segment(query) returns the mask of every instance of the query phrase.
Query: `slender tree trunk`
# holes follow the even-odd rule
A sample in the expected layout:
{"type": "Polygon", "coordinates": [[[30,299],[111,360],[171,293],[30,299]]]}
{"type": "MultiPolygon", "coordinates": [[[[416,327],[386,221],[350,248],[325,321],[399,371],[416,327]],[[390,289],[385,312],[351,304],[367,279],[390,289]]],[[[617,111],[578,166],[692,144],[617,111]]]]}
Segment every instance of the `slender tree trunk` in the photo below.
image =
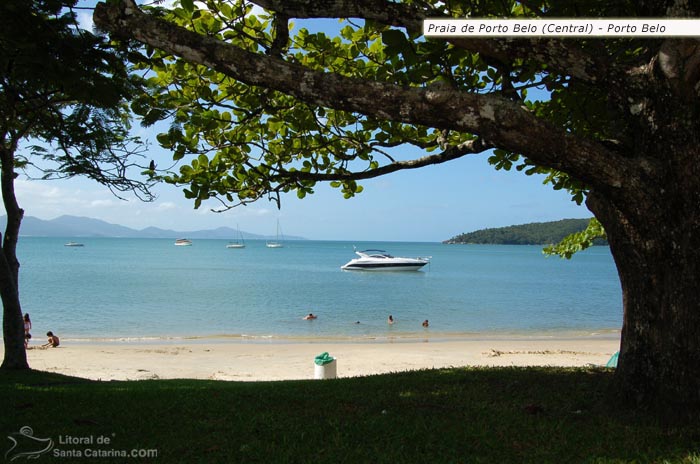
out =
{"type": "Polygon", "coordinates": [[[20,227],[24,212],[18,205],[14,189],[14,181],[15,177],[13,153],[5,148],[0,148],[0,158],[1,166],[0,179],[3,201],[7,215],[7,224],[2,243],[2,253],[0,253],[0,295],[3,305],[3,325],[4,357],[1,368],[29,369],[24,344],[24,329],[22,311],[19,298],[19,262],[16,255],[16,249],[20,227]]]}
{"type": "Polygon", "coordinates": [[[12,277],[9,265],[5,257],[4,253],[0,253],[0,295],[2,299],[3,309],[3,325],[4,357],[1,368],[24,369],[29,368],[24,344],[24,329],[22,313],[16,283],[12,277]]]}

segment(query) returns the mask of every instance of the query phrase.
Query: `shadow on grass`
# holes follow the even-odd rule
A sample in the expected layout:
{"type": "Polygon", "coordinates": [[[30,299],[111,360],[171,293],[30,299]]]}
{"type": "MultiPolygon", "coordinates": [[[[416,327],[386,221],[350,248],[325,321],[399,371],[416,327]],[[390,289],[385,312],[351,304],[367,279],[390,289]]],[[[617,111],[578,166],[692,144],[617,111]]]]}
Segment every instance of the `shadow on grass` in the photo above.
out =
{"type": "MultiPolygon", "coordinates": [[[[126,382],[97,382],[41,372],[0,372],[0,393],[8,411],[0,417],[4,436],[30,425],[37,436],[52,437],[56,444],[52,453],[88,450],[155,450],[161,462],[487,462],[700,462],[700,427],[695,425],[676,429],[663,428],[649,415],[624,411],[608,400],[613,371],[602,369],[519,368],[462,368],[422,371],[337,380],[246,383],[186,380],[157,380],[126,382]],[[60,437],[109,437],[110,444],[60,444],[60,437]]],[[[123,458],[102,457],[99,462],[124,462],[123,458]]]]}

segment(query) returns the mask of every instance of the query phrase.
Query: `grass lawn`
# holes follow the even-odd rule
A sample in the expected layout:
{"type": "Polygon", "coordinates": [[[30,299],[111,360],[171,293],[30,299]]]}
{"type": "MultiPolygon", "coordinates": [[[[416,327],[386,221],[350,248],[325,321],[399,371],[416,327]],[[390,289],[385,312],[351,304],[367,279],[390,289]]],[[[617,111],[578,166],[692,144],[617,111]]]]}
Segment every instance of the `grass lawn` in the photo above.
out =
{"type": "Polygon", "coordinates": [[[666,428],[642,413],[624,413],[605,399],[612,380],[612,371],[600,369],[516,368],[445,369],[336,380],[243,383],[193,380],[160,380],[117,382],[96,382],[37,371],[22,372],[0,371],[0,431],[3,435],[2,455],[12,447],[8,437],[25,426],[31,427],[35,438],[52,438],[55,447],[35,462],[130,462],[275,463],[279,462],[380,463],[624,463],[700,463],[700,424],[679,428],[666,428]],[[135,458],[103,457],[116,451],[143,455],[135,458]]]}

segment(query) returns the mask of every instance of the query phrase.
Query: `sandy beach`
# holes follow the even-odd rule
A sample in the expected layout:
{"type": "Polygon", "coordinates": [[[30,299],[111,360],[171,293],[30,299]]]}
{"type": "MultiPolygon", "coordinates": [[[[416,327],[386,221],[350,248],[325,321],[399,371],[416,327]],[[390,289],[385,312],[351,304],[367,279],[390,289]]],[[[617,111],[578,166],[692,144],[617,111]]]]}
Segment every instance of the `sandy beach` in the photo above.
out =
{"type": "Polygon", "coordinates": [[[184,339],[163,341],[157,343],[122,341],[98,342],[76,342],[64,341],[60,347],[48,349],[30,348],[27,353],[30,366],[35,369],[98,380],[123,380],[184,378],[241,381],[254,381],[308,379],[314,379],[314,357],[324,351],[336,358],[338,377],[348,377],[424,369],[467,366],[571,366],[604,365],[619,348],[619,334],[587,336],[544,337],[476,338],[440,340],[427,340],[415,339],[387,342],[295,341],[252,342],[209,339],[193,340],[184,339]]]}

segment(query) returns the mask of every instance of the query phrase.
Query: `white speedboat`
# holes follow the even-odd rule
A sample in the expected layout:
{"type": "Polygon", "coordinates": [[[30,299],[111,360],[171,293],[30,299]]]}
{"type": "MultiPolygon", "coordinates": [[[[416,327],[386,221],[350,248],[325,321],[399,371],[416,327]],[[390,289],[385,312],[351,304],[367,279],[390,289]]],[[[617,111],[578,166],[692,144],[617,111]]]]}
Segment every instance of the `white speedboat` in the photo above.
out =
{"type": "Polygon", "coordinates": [[[192,241],[188,239],[177,239],[174,243],[175,246],[192,246],[192,241]]]}
{"type": "Polygon", "coordinates": [[[66,243],[65,242],[64,246],[69,247],[83,247],[84,245],[84,244],[71,241],[66,243]]]}
{"type": "Polygon", "coordinates": [[[354,251],[359,257],[351,260],[340,268],[343,270],[383,271],[414,271],[419,269],[429,263],[429,258],[415,258],[395,257],[382,250],[370,250],[358,251],[354,251]]]}

